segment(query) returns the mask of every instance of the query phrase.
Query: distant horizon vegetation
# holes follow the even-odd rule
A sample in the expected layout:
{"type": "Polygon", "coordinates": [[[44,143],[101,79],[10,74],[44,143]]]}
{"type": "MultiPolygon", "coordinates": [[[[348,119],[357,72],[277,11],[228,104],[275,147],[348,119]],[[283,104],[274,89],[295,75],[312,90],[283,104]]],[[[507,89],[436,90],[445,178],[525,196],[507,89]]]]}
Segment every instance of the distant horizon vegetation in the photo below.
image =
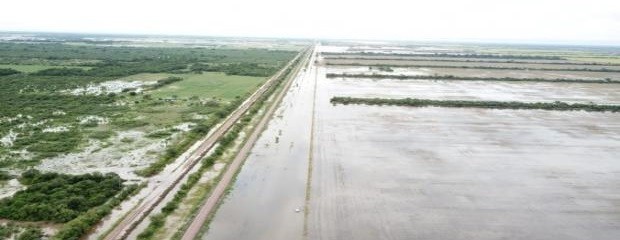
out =
{"type": "Polygon", "coordinates": [[[138,32],[135,33],[121,32],[71,31],[28,30],[6,30],[0,29],[0,34],[28,34],[55,35],[98,36],[121,37],[159,37],[190,38],[211,38],[234,39],[262,39],[285,40],[325,41],[361,42],[368,43],[376,43],[376,44],[388,42],[398,43],[433,44],[470,44],[493,45],[528,46],[546,46],[575,47],[608,47],[620,49],[620,42],[614,43],[603,41],[589,41],[589,42],[574,40],[557,41],[551,40],[539,40],[533,39],[529,40],[503,39],[483,39],[465,38],[459,39],[437,38],[433,39],[429,38],[411,39],[393,39],[387,38],[383,39],[379,38],[374,39],[354,38],[323,38],[299,37],[293,36],[289,37],[279,36],[258,36],[238,34],[239,35],[209,34],[194,34],[172,33],[138,32]]]}

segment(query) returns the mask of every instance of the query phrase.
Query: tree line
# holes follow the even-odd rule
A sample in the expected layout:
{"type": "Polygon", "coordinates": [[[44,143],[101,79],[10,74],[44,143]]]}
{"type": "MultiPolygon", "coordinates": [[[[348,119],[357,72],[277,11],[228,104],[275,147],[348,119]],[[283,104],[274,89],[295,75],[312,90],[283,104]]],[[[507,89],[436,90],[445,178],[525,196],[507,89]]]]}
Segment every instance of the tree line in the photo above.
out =
{"type": "Polygon", "coordinates": [[[325,59],[346,60],[382,60],[405,61],[425,61],[448,62],[456,62],[479,63],[510,63],[533,64],[539,64],[574,65],[581,65],[604,66],[620,66],[620,64],[609,63],[589,62],[570,62],[566,61],[558,62],[552,62],[530,61],[506,60],[494,60],[478,59],[474,60],[468,59],[451,59],[429,58],[423,58],[425,59],[417,58],[391,57],[370,57],[358,56],[352,55],[354,56],[326,56],[325,59]]]}
{"type": "MultiPolygon", "coordinates": [[[[367,56],[390,56],[413,57],[432,57],[455,58],[475,58],[498,59],[521,59],[544,60],[566,60],[565,58],[557,56],[530,55],[518,55],[496,54],[467,54],[445,53],[432,53],[428,54],[418,53],[389,53],[367,52],[353,52],[356,54],[367,56]]],[[[342,53],[336,52],[323,52],[323,55],[342,55],[353,54],[350,52],[346,52],[342,53]]]]}
{"type": "Polygon", "coordinates": [[[590,103],[586,104],[580,103],[569,103],[557,101],[553,102],[532,102],[500,101],[477,101],[455,100],[439,100],[423,99],[409,98],[399,99],[377,98],[365,98],[343,97],[334,97],[329,100],[333,104],[349,104],[382,105],[393,105],[400,106],[423,107],[429,106],[440,107],[469,108],[506,109],[535,109],[544,110],[567,111],[579,111],[579,110],[595,112],[620,112],[620,105],[601,105],[590,103]]]}
{"type": "Polygon", "coordinates": [[[0,76],[6,76],[16,74],[22,73],[21,72],[11,68],[0,68],[0,76]]]}
{"type": "Polygon", "coordinates": [[[502,77],[471,77],[448,75],[402,75],[376,74],[367,74],[327,73],[326,78],[360,78],[383,79],[393,79],[406,80],[410,79],[431,80],[448,80],[471,81],[507,81],[530,82],[557,82],[580,83],[593,83],[616,84],[620,83],[620,81],[612,80],[608,78],[604,79],[574,79],[558,78],[554,79],[536,78],[524,78],[502,77]]]}
{"type": "Polygon", "coordinates": [[[404,64],[400,65],[390,64],[379,64],[375,63],[371,64],[355,63],[343,63],[331,62],[327,61],[325,65],[342,66],[358,66],[381,67],[406,67],[429,68],[448,68],[471,69],[478,69],[501,70],[529,70],[552,71],[574,71],[597,72],[620,72],[620,69],[599,68],[595,69],[589,68],[540,68],[518,67],[511,67],[489,66],[466,66],[444,65],[438,65],[416,64],[404,64]]]}

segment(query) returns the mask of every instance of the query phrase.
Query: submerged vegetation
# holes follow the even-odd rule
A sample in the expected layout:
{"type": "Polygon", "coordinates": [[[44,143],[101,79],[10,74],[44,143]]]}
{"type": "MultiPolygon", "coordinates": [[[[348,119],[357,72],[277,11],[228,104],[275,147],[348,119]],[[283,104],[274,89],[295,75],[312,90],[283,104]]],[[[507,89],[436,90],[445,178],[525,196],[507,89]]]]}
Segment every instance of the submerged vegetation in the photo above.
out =
{"type": "Polygon", "coordinates": [[[423,107],[431,106],[438,107],[469,108],[505,109],[535,109],[544,110],[567,111],[580,111],[578,110],[597,112],[620,112],[620,105],[607,105],[572,103],[574,104],[559,101],[553,102],[537,102],[531,103],[527,102],[505,101],[476,101],[454,100],[440,100],[422,99],[410,98],[398,99],[376,98],[365,98],[343,97],[334,97],[329,100],[333,104],[342,104],[346,105],[351,104],[380,105],[395,105],[400,106],[423,107]]]}
{"type": "Polygon", "coordinates": [[[448,75],[400,75],[376,74],[349,74],[327,73],[326,78],[360,78],[383,79],[393,79],[406,80],[410,79],[431,80],[448,80],[471,81],[504,81],[527,82],[552,82],[587,83],[620,84],[620,81],[617,81],[609,79],[574,79],[558,78],[554,79],[538,78],[523,78],[501,77],[471,77],[448,75]]]}

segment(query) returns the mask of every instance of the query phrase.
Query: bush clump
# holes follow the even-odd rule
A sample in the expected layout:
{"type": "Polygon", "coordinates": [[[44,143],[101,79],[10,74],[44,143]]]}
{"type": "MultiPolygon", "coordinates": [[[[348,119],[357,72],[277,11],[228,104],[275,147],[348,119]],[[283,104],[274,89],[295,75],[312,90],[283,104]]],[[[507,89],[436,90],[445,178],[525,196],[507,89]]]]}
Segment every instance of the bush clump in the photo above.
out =
{"type": "Polygon", "coordinates": [[[117,175],[113,173],[104,174],[98,173],[78,175],[70,175],[55,173],[43,173],[37,170],[28,170],[22,174],[20,181],[28,187],[24,190],[19,191],[11,197],[0,200],[0,217],[14,220],[25,221],[49,221],[59,223],[67,222],[77,217],[92,208],[100,205],[104,203],[110,198],[115,195],[123,188],[122,179],[117,175]]]}

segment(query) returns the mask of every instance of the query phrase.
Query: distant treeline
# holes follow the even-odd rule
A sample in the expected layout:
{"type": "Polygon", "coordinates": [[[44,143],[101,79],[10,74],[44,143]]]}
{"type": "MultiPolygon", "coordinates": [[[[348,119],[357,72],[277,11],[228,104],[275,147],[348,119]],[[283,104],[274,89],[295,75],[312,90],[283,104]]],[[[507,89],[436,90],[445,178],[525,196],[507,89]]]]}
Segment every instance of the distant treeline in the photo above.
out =
{"type": "Polygon", "coordinates": [[[413,64],[405,64],[401,65],[391,64],[374,64],[352,63],[342,63],[326,62],[326,65],[341,66],[358,66],[381,67],[407,67],[430,68],[448,68],[471,69],[478,69],[501,70],[530,70],[553,71],[575,71],[598,72],[620,72],[620,69],[615,69],[601,68],[597,69],[585,68],[567,68],[563,69],[557,68],[539,68],[517,67],[510,67],[488,66],[465,66],[443,65],[435,65],[413,64]]]}
{"type": "Polygon", "coordinates": [[[0,68],[0,76],[5,76],[21,73],[21,72],[11,68],[0,68]]]}
{"type": "Polygon", "coordinates": [[[431,80],[448,80],[471,81],[503,81],[526,82],[557,82],[580,83],[593,83],[616,84],[620,84],[620,81],[617,81],[609,79],[597,79],[593,80],[583,79],[572,79],[558,78],[554,79],[536,78],[520,78],[504,77],[500,78],[496,77],[469,77],[449,75],[400,75],[378,74],[347,74],[327,73],[326,78],[360,78],[383,79],[393,79],[406,80],[410,79],[431,80]]]}
{"type": "Polygon", "coordinates": [[[349,57],[339,56],[328,56],[324,59],[347,60],[382,60],[405,61],[425,61],[448,62],[456,62],[479,63],[509,63],[532,64],[545,64],[568,65],[580,65],[603,66],[620,66],[620,64],[609,63],[587,62],[551,62],[529,61],[507,60],[488,60],[484,59],[474,60],[466,59],[462,60],[456,59],[445,59],[435,58],[417,59],[413,58],[393,57],[372,57],[356,56],[354,55],[349,57]]]}
{"type": "Polygon", "coordinates": [[[296,51],[287,51],[263,49],[189,48],[130,47],[126,46],[111,47],[103,46],[77,46],[53,43],[30,44],[2,42],[0,46],[0,57],[3,64],[12,64],[23,65],[35,63],[42,65],[57,65],[86,66],[92,68],[88,70],[68,67],[64,68],[54,68],[42,70],[31,74],[37,76],[81,76],[114,77],[126,76],[141,73],[173,73],[188,72],[190,66],[208,62],[211,71],[222,71],[231,75],[260,76],[269,76],[273,74],[295,55],[296,51]]]}
{"type": "Polygon", "coordinates": [[[255,76],[266,77],[270,76],[279,69],[274,66],[268,67],[262,66],[256,63],[241,63],[219,64],[208,64],[198,63],[194,64],[190,67],[190,71],[199,73],[202,72],[223,72],[229,75],[251,76],[255,76]]]}
{"type": "MultiPolygon", "coordinates": [[[[160,61],[145,61],[147,62],[129,63],[122,63],[108,62],[96,64],[94,68],[87,70],[80,68],[73,67],[51,68],[42,70],[32,73],[32,75],[39,76],[86,76],[111,77],[126,76],[141,73],[160,73],[164,72],[175,73],[180,73],[188,68],[189,63],[162,62],[160,61]]],[[[223,72],[229,75],[250,76],[266,77],[271,75],[277,71],[278,66],[262,66],[256,63],[241,63],[219,64],[208,64],[196,63],[191,65],[189,70],[196,73],[207,72],[223,72]]],[[[0,75],[3,73],[0,70],[0,75]]]]}
{"type": "Polygon", "coordinates": [[[329,101],[333,104],[344,104],[387,105],[419,107],[433,106],[438,107],[469,108],[504,109],[535,109],[544,110],[567,111],[575,111],[580,110],[596,112],[620,112],[620,105],[605,105],[574,103],[572,104],[558,101],[554,102],[537,102],[531,103],[527,102],[505,101],[478,101],[456,100],[440,100],[422,99],[410,98],[398,99],[376,98],[365,98],[343,97],[334,97],[329,101]]]}
{"type": "Polygon", "coordinates": [[[456,58],[475,58],[498,59],[522,59],[545,60],[565,60],[567,59],[557,56],[528,55],[515,55],[493,54],[454,54],[442,53],[422,54],[418,54],[410,53],[412,54],[402,53],[387,53],[365,52],[344,53],[332,52],[323,52],[322,55],[345,55],[356,54],[368,56],[398,56],[409,57],[407,56],[416,57],[433,57],[456,58]]]}
{"type": "Polygon", "coordinates": [[[157,61],[149,61],[130,63],[124,63],[108,61],[96,64],[95,67],[89,70],[85,70],[81,68],[74,68],[68,67],[44,69],[31,74],[37,76],[83,76],[106,77],[115,77],[126,76],[141,73],[150,73],[173,72],[187,68],[187,64],[181,63],[157,61]]]}

